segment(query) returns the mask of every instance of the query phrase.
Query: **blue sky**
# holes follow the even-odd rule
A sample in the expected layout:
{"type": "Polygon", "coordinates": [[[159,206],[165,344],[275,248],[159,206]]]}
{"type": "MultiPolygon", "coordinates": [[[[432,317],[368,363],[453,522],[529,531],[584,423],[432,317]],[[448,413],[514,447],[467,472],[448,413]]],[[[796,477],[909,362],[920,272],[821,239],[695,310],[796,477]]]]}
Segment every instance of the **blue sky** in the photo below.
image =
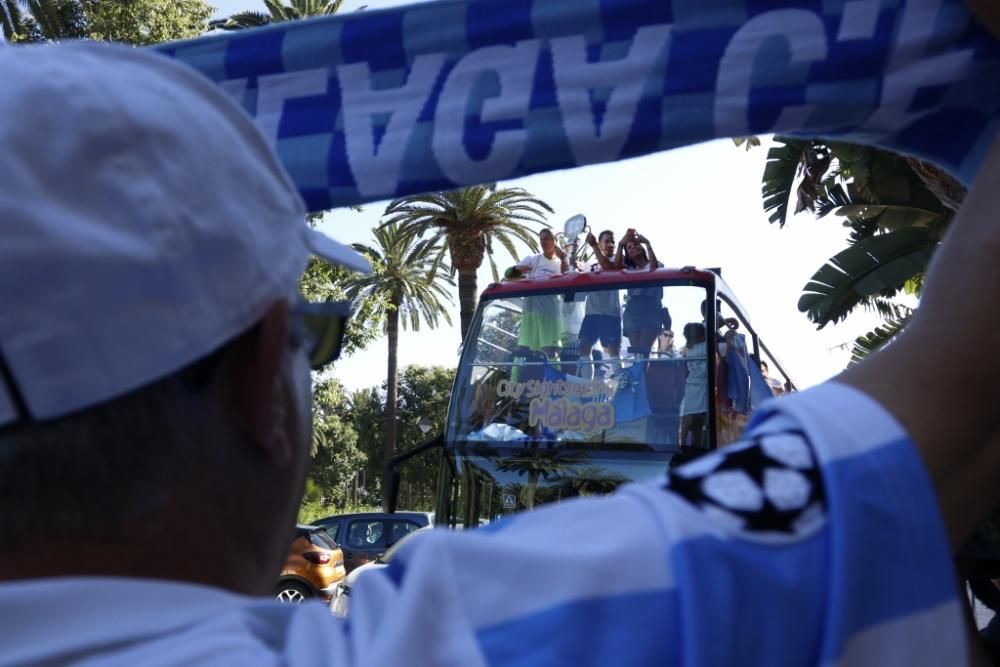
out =
{"type": "MultiPolygon", "coordinates": [[[[558,228],[568,216],[583,212],[594,229],[612,228],[619,233],[633,226],[651,240],[661,261],[670,266],[722,266],[723,274],[747,310],[752,323],[800,386],[815,384],[835,374],[847,364],[849,353],[833,348],[872,328],[878,318],[859,312],[846,322],[817,330],[795,307],[802,287],[827,258],[845,246],[846,232],[834,216],[816,222],[811,216],[795,216],[783,230],[769,224],[761,206],[760,179],[769,143],[748,152],[736,148],[730,140],[723,140],[626,161],[528,177],[501,184],[524,187],[552,205],[556,212],[549,223],[558,228]]],[[[457,328],[401,334],[399,364],[455,365],[460,338],[457,328]]],[[[351,389],[380,384],[386,376],[386,343],[383,337],[365,351],[338,362],[333,374],[351,389]]],[[[367,242],[387,202],[368,204],[361,213],[347,210],[328,213],[323,230],[343,242],[367,242]]],[[[214,0],[218,17],[245,10],[265,11],[263,1],[214,0]]],[[[351,11],[364,4],[372,9],[401,4],[384,0],[346,0],[343,11],[351,11]]],[[[480,289],[492,280],[485,264],[480,273],[480,289]]],[[[457,297],[452,320],[458,322],[457,297]]]]}

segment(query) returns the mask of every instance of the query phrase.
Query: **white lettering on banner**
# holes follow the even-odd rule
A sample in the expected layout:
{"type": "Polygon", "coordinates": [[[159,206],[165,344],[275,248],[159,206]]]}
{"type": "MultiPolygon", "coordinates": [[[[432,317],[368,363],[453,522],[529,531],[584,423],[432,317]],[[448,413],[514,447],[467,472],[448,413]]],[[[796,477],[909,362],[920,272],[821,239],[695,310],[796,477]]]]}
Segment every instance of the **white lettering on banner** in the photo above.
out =
{"type": "Polygon", "coordinates": [[[280,122],[286,100],[303,97],[321,95],[326,93],[330,71],[326,68],[316,68],[284,73],[259,76],[257,107],[255,117],[256,123],[266,138],[274,145],[277,141],[280,122]]]}
{"type": "Polygon", "coordinates": [[[519,162],[524,149],[526,134],[524,129],[503,130],[494,133],[491,149],[485,158],[477,160],[470,157],[463,143],[468,100],[474,86],[484,74],[493,73],[499,78],[500,94],[484,101],[480,116],[483,122],[524,119],[528,109],[539,51],[539,40],[526,40],[512,46],[494,46],[478,49],[465,55],[450,73],[441,93],[436,112],[432,145],[435,157],[444,175],[455,183],[464,184],[491,182],[507,176],[519,162]]]}
{"type": "MultiPolygon", "coordinates": [[[[827,43],[823,23],[815,13],[800,9],[785,9],[767,12],[756,16],[741,27],[732,37],[720,62],[716,88],[714,119],[716,136],[739,136],[751,133],[747,116],[752,73],[757,53],[766,41],[774,37],[785,37],[790,49],[790,65],[825,59],[827,55],[827,43]]],[[[796,129],[808,115],[808,108],[790,107],[784,109],[775,128],[786,132],[796,129]]],[[[754,128],[754,132],[768,132],[767,128],[754,128]]]]}
{"type": "Polygon", "coordinates": [[[415,58],[405,85],[383,90],[372,90],[368,63],[357,63],[339,66],[337,70],[342,95],[344,128],[348,161],[360,195],[367,197],[390,196],[395,194],[399,179],[403,155],[420,112],[427,100],[444,63],[444,54],[425,54],[415,58]],[[390,116],[381,141],[375,146],[373,117],[380,114],[390,116]]]}
{"type": "Polygon", "coordinates": [[[605,382],[601,380],[584,381],[580,380],[574,381],[559,380],[555,381],[546,381],[532,380],[525,382],[515,382],[504,379],[499,381],[496,388],[497,396],[503,398],[513,398],[519,400],[523,396],[529,399],[537,397],[591,397],[605,400],[609,399],[614,390],[605,382]]]}
{"type": "Polygon", "coordinates": [[[619,156],[633,124],[636,108],[644,86],[654,65],[671,37],[672,25],[652,25],[639,28],[626,57],[617,60],[588,63],[585,37],[580,35],[551,39],[551,46],[557,97],[572,152],[578,164],[615,160],[619,156]],[[601,88],[612,88],[602,122],[598,123],[593,114],[590,91],[601,88]]]}
{"type": "Polygon", "coordinates": [[[967,71],[973,54],[971,48],[923,59],[924,52],[934,33],[938,13],[941,5],[940,0],[928,0],[922,3],[906,3],[900,27],[885,72],[879,105],[861,127],[860,135],[867,135],[876,140],[894,134],[934,109],[915,112],[908,112],[917,90],[924,87],[952,83],[967,71]]]}
{"type": "Polygon", "coordinates": [[[588,436],[600,430],[610,429],[615,423],[615,409],[612,403],[591,403],[581,404],[575,403],[566,398],[533,398],[529,405],[529,426],[533,427],[539,424],[546,428],[557,430],[565,429],[579,432],[588,436]]]}

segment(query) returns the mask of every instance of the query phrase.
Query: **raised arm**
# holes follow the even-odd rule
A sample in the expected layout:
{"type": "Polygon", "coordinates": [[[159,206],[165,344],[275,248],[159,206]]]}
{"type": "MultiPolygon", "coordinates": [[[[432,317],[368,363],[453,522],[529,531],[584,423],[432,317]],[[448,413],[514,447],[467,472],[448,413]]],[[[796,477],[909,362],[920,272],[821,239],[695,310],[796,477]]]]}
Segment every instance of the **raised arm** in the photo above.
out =
{"type": "Polygon", "coordinates": [[[603,270],[614,270],[616,266],[615,262],[605,256],[598,246],[598,240],[592,233],[588,233],[586,240],[587,243],[592,249],[597,262],[603,270]]]}
{"type": "Polygon", "coordinates": [[[654,271],[659,267],[659,263],[656,257],[655,252],[651,244],[646,237],[640,235],[636,235],[635,240],[645,246],[649,262],[648,267],[650,271],[654,271]]]}
{"type": "Polygon", "coordinates": [[[1000,136],[994,142],[977,179],[931,264],[918,311],[904,333],[886,349],[842,374],[838,380],[862,390],[885,406],[907,429],[925,463],[932,479],[953,547],[961,544],[979,520],[1000,503],[1000,358],[997,345],[1000,333],[1000,218],[1000,136]]]}
{"type": "Polygon", "coordinates": [[[615,270],[620,270],[624,267],[625,247],[625,240],[624,238],[618,242],[615,258],[612,268],[615,270]]]}

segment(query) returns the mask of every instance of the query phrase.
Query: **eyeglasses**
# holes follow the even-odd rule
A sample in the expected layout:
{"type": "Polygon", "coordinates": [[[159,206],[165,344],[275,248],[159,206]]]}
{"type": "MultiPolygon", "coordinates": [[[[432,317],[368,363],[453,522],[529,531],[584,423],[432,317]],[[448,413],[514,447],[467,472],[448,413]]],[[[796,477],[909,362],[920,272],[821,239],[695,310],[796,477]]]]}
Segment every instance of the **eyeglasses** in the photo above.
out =
{"type": "Polygon", "coordinates": [[[293,344],[305,349],[312,369],[318,370],[336,360],[341,352],[346,325],[351,315],[351,305],[350,301],[330,302],[310,302],[300,301],[292,306],[292,327],[290,334],[293,344]]]}

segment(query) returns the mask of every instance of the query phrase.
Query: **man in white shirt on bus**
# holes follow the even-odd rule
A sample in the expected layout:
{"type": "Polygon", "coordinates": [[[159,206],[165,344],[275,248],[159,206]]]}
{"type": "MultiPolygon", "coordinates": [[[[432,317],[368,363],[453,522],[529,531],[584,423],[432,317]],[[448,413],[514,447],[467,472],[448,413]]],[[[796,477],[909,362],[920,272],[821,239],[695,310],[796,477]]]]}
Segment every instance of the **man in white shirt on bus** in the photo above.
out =
{"type": "MultiPolygon", "coordinates": [[[[618,288],[611,287],[603,290],[589,292],[586,297],[585,314],[578,333],[580,359],[577,374],[584,377],[594,377],[594,365],[590,363],[592,348],[598,342],[603,346],[604,354],[613,372],[622,366],[619,358],[622,332],[620,297],[618,288]]],[[[595,261],[590,267],[591,273],[614,269],[615,239],[612,230],[603,230],[597,238],[588,232],[587,243],[593,248],[595,261]]]]}
{"type": "Polygon", "coordinates": [[[158,55],[107,45],[80,44],[0,49],[0,115],[0,167],[0,507],[0,665],[599,665],[613,664],[758,665],[958,665],[977,656],[965,623],[965,600],[955,584],[950,554],[1000,500],[1000,358],[982,353],[996,346],[1000,292],[1000,140],[995,142],[928,275],[920,309],[898,342],[829,383],[771,403],[758,413],[744,440],[670,472],[668,481],[627,487],[610,498],[573,500],[460,534],[437,530],[399,553],[388,568],[361,577],[352,594],[352,618],[341,623],[322,604],[280,605],[267,598],[290,541],[310,457],[310,367],[335,355],[339,315],[298,304],[295,287],[310,250],[349,267],[365,268],[358,256],[306,228],[301,200],[271,149],[240,107],[200,75],[158,55]],[[950,348],[947,364],[925,350],[950,348]]]}
{"type": "MultiPolygon", "coordinates": [[[[558,296],[553,294],[526,297],[521,317],[518,342],[518,346],[526,350],[542,352],[550,359],[556,358],[562,346],[563,320],[558,296]]],[[[539,232],[540,253],[525,257],[514,269],[530,279],[540,279],[565,273],[567,269],[566,253],[558,245],[551,230],[546,228],[539,232]]]]}

